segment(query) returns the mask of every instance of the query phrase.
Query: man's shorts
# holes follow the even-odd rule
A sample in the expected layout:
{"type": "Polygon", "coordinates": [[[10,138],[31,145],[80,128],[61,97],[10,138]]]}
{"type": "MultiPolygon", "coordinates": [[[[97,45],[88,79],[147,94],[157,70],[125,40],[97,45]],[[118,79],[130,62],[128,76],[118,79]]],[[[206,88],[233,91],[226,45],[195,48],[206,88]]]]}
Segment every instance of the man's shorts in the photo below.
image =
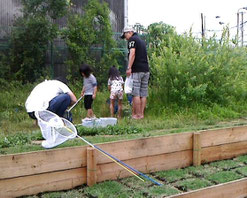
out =
{"type": "Polygon", "coordinates": [[[150,73],[148,72],[139,72],[135,73],[132,73],[133,83],[132,95],[135,96],[143,97],[147,97],[148,95],[148,85],[149,77],[150,73]]]}
{"type": "Polygon", "coordinates": [[[86,110],[91,109],[92,109],[92,105],[93,101],[92,95],[85,95],[84,98],[84,106],[86,110]]]}

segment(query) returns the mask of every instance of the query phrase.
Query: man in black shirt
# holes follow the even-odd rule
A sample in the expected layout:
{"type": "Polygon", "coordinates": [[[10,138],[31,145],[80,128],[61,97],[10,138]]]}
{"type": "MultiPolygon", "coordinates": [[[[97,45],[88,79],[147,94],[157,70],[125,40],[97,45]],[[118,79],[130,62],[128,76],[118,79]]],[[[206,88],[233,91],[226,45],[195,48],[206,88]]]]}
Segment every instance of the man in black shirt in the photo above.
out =
{"type": "Polygon", "coordinates": [[[135,119],[140,119],[144,118],[144,112],[146,105],[146,99],[148,95],[148,89],[149,71],[149,67],[148,63],[146,46],[144,41],[140,39],[140,37],[135,33],[133,28],[129,27],[125,27],[123,31],[121,38],[125,38],[128,42],[128,66],[126,72],[127,76],[132,75],[133,81],[133,87],[132,91],[133,101],[133,105],[132,118],[135,119]]]}

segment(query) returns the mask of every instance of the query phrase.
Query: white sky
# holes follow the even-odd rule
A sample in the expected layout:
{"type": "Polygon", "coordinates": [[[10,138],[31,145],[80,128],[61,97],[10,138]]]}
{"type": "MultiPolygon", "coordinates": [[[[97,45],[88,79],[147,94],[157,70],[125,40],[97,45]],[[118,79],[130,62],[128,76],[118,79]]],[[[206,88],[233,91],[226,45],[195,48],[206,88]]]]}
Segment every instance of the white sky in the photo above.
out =
{"type": "MultiPolygon", "coordinates": [[[[229,28],[237,25],[237,14],[238,9],[243,7],[247,7],[247,0],[128,0],[128,24],[133,25],[136,23],[140,23],[146,27],[151,23],[163,21],[165,23],[170,25],[175,26],[178,33],[182,33],[189,30],[192,25],[192,32],[201,32],[201,13],[203,13],[206,18],[206,30],[222,30],[223,26],[229,24],[229,28]],[[224,25],[219,25],[219,21],[224,22],[224,25]],[[220,18],[215,18],[215,16],[220,16],[220,18]]],[[[238,28],[232,28],[231,34],[236,34],[238,28]]],[[[247,10],[244,16],[244,21],[247,21],[247,10]]],[[[247,27],[247,23],[245,26],[247,27]]]]}

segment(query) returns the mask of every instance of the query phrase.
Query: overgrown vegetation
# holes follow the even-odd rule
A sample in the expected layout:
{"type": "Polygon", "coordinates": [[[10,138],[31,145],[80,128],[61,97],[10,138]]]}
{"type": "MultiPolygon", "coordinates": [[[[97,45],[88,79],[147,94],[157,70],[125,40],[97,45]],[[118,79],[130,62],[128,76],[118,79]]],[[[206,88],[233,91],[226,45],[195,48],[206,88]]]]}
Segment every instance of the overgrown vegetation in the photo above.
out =
{"type": "MultiPolygon", "coordinates": [[[[247,125],[247,120],[243,118],[245,114],[245,107],[234,110],[229,107],[223,107],[216,104],[210,108],[200,105],[189,108],[180,108],[174,109],[167,107],[164,108],[162,113],[154,115],[152,113],[152,109],[155,104],[148,104],[145,120],[135,121],[130,118],[131,113],[131,109],[126,98],[124,98],[123,107],[124,105],[123,119],[119,120],[117,126],[105,128],[96,128],[88,129],[77,125],[78,132],[81,136],[89,138],[92,143],[95,143],[111,141],[123,139],[129,139],[145,137],[170,133],[175,133],[215,128],[229,127],[243,125],[247,125]],[[229,121],[234,119],[234,123],[229,121]]],[[[31,142],[35,140],[40,140],[41,134],[39,128],[32,119],[30,119],[25,109],[25,101],[35,84],[31,84],[21,85],[17,82],[11,82],[5,86],[0,93],[0,146],[2,148],[7,148],[10,150],[3,149],[8,153],[12,153],[11,147],[15,147],[22,146],[22,148],[12,152],[19,152],[41,149],[40,145],[34,148],[31,142]],[[24,139],[19,142],[20,136],[24,139]]],[[[97,117],[106,117],[110,115],[107,99],[109,96],[109,91],[100,91],[97,95],[94,106],[97,117]]],[[[86,113],[83,106],[83,102],[80,102],[72,111],[74,124],[81,124],[81,119],[85,117],[86,113]]],[[[77,85],[70,85],[71,88],[77,96],[80,95],[81,87],[77,85]]],[[[74,141],[70,141],[62,146],[82,145],[82,142],[74,141]]]]}
{"type": "Polygon", "coordinates": [[[247,92],[246,73],[247,62],[246,53],[246,48],[234,47],[229,38],[228,29],[225,29],[220,42],[214,37],[200,42],[190,34],[179,35],[169,26],[162,23],[149,25],[150,48],[149,51],[150,63],[152,71],[152,79],[153,91],[151,97],[152,103],[156,102],[156,111],[161,111],[160,107],[169,106],[179,106],[188,107],[198,104],[202,104],[211,107],[215,104],[219,104],[222,106],[227,106],[240,103],[246,101],[247,92]]]}
{"type": "Polygon", "coordinates": [[[67,61],[69,68],[69,79],[77,80],[81,78],[78,71],[79,65],[84,62],[85,62],[94,66],[94,71],[96,76],[99,84],[105,83],[106,84],[108,76],[108,69],[113,65],[119,66],[118,60],[120,56],[123,56],[120,51],[114,50],[116,46],[116,42],[113,38],[113,34],[111,25],[109,17],[110,11],[106,3],[101,3],[97,0],[91,0],[83,9],[83,15],[79,14],[70,14],[68,22],[68,27],[63,32],[70,55],[67,61]]]}

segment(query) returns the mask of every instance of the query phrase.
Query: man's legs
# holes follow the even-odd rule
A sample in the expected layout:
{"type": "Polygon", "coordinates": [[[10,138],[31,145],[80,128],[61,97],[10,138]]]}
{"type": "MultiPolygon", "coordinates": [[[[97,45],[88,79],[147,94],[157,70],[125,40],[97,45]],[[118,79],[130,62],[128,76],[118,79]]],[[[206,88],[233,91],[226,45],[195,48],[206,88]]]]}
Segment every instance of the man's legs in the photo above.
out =
{"type": "Polygon", "coordinates": [[[71,102],[70,96],[67,94],[60,94],[54,98],[49,102],[49,106],[47,110],[49,110],[53,112],[59,116],[61,117],[63,116],[65,111],[70,104],[71,102]]]}
{"type": "Polygon", "coordinates": [[[148,93],[148,88],[149,72],[141,72],[139,73],[134,73],[133,76],[133,93],[132,91],[133,99],[133,112],[132,117],[135,119],[140,119],[144,118],[144,112],[146,105],[146,100],[148,93]]]}
{"type": "Polygon", "coordinates": [[[140,119],[144,118],[144,113],[146,105],[146,97],[141,97],[135,96],[137,97],[133,97],[133,110],[134,114],[133,112],[132,117],[135,119],[140,119]]]}
{"type": "Polygon", "coordinates": [[[133,73],[132,76],[133,80],[132,95],[132,118],[135,119],[139,119],[140,107],[140,94],[141,78],[140,73],[133,73]]]}
{"type": "Polygon", "coordinates": [[[133,96],[133,101],[131,102],[133,102],[132,117],[134,119],[139,119],[140,117],[141,102],[140,97],[138,96],[133,96]]]}
{"type": "Polygon", "coordinates": [[[140,102],[141,100],[140,108],[140,119],[144,118],[144,113],[146,105],[147,98],[148,94],[148,85],[149,77],[150,73],[148,72],[144,72],[146,73],[142,73],[141,83],[140,90],[140,102]]]}
{"type": "Polygon", "coordinates": [[[140,117],[141,119],[144,118],[144,113],[146,105],[146,97],[141,97],[140,99],[141,103],[140,108],[141,109],[140,112],[140,117]]]}

